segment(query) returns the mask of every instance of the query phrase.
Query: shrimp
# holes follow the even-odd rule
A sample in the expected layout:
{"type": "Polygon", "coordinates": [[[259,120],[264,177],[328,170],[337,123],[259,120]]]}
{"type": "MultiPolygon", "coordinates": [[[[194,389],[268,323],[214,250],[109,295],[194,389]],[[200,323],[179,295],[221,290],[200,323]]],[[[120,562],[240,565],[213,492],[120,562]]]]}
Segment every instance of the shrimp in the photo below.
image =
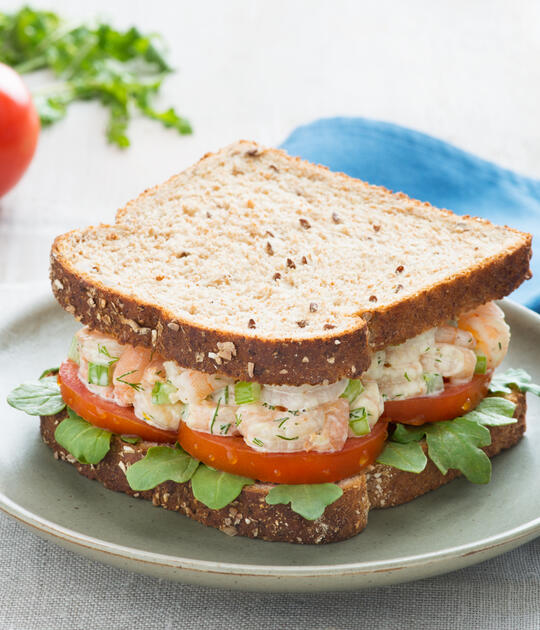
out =
{"type": "Polygon", "coordinates": [[[150,363],[151,359],[151,351],[146,348],[128,346],[121,355],[114,367],[113,376],[114,397],[116,403],[122,406],[128,406],[133,404],[136,392],[142,385],[143,374],[150,363]]]}
{"type": "MultiPolygon", "coordinates": [[[[359,409],[363,409],[366,415],[370,428],[374,426],[384,411],[384,401],[378,387],[377,383],[373,381],[367,382],[363,381],[364,389],[361,394],[354,399],[350,405],[350,411],[359,409]]],[[[358,437],[349,426],[348,437],[358,437]]]]}
{"type": "MultiPolygon", "coordinates": [[[[132,399],[135,415],[149,424],[163,429],[175,431],[178,429],[180,420],[184,409],[184,404],[178,402],[171,404],[155,404],[153,400],[153,388],[156,382],[164,382],[164,372],[163,363],[160,359],[155,359],[146,366],[139,383],[133,383],[137,387],[129,387],[133,392],[133,399],[132,399]]],[[[136,374],[134,372],[130,377],[126,377],[126,380],[136,374]]]]}
{"type": "Polygon", "coordinates": [[[439,343],[421,356],[420,360],[423,368],[426,373],[437,374],[445,378],[449,378],[452,384],[457,384],[471,381],[474,374],[476,365],[476,356],[473,350],[458,345],[454,345],[447,343],[439,343]]]}
{"type": "Polygon", "coordinates": [[[313,450],[320,452],[341,450],[347,438],[349,414],[349,405],[345,399],[338,399],[337,401],[323,404],[304,413],[268,409],[257,404],[242,405],[237,412],[238,430],[243,436],[245,441],[250,447],[263,452],[292,452],[313,450]]]}
{"type": "Polygon", "coordinates": [[[484,355],[486,358],[486,364],[487,370],[491,370],[497,367],[502,361],[507,352],[510,339],[510,330],[504,319],[504,313],[494,302],[490,302],[460,316],[458,320],[458,327],[463,330],[467,331],[473,335],[477,343],[476,350],[477,355],[484,355]]]}
{"type": "Polygon", "coordinates": [[[198,371],[180,368],[174,361],[165,361],[163,364],[166,372],[167,378],[178,390],[173,401],[180,401],[184,403],[198,403],[202,401],[215,390],[224,386],[225,380],[218,376],[206,374],[198,371]]]}
{"type": "Polygon", "coordinates": [[[226,436],[238,435],[237,424],[238,420],[235,406],[218,404],[211,401],[204,401],[187,405],[184,412],[183,421],[191,428],[195,430],[218,435],[228,435],[226,436]]]}
{"type": "Polygon", "coordinates": [[[474,349],[477,344],[475,339],[471,332],[454,326],[445,325],[437,328],[435,332],[435,342],[450,344],[470,349],[474,349]]]}
{"type": "Polygon", "coordinates": [[[107,400],[114,401],[114,388],[112,382],[112,373],[114,364],[117,362],[124,351],[126,346],[120,344],[110,337],[89,329],[88,327],[82,327],[76,334],[79,353],[79,370],[78,374],[79,378],[90,391],[107,400]],[[98,384],[89,382],[89,365],[91,364],[99,366],[108,367],[108,377],[106,373],[104,383],[108,380],[108,384],[98,384]]]}

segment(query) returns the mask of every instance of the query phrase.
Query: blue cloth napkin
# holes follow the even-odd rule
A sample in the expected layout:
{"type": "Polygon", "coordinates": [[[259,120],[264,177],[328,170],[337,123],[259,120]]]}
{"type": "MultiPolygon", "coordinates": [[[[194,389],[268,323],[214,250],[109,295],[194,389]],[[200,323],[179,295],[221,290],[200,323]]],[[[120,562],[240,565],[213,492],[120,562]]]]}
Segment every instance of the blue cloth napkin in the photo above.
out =
{"type": "MultiPolygon", "coordinates": [[[[540,181],[523,176],[484,160],[431,136],[393,124],[362,118],[347,118],[339,117],[319,120],[294,130],[282,145],[287,152],[371,183],[384,186],[392,190],[404,192],[410,196],[457,213],[475,215],[531,233],[540,238],[540,181]]],[[[531,265],[534,277],[513,293],[512,298],[540,312],[540,257],[534,256],[531,265]]]]}

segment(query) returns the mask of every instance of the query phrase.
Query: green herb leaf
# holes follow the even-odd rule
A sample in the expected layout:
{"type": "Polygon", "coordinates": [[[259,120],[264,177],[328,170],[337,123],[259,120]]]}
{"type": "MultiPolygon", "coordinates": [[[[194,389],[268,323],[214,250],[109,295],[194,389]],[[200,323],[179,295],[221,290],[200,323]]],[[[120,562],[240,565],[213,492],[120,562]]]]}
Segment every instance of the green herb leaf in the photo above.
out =
{"type": "Polygon", "coordinates": [[[110,110],[107,132],[108,140],[122,148],[129,146],[127,129],[133,110],[138,109],[143,115],[183,134],[191,134],[191,125],[172,108],[160,112],[151,103],[158,93],[164,79],[172,70],[160,50],[160,40],[155,36],[145,35],[133,27],[125,31],[117,31],[107,24],[99,23],[95,26],[67,24],[56,14],[25,7],[14,13],[0,13],[0,61],[12,66],[20,73],[47,69],[59,80],[36,92],[33,98],[43,126],[52,124],[63,118],[69,105],[76,100],[97,100],[110,110]]]}
{"type": "Polygon", "coordinates": [[[426,437],[429,457],[435,464],[442,474],[446,474],[449,468],[454,468],[460,470],[468,480],[474,483],[488,483],[491,476],[491,463],[489,457],[479,448],[491,444],[491,437],[489,429],[463,417],[448,421],[432,423],[426,430],[426,437]]]}
{"type": "Polygon", "coordinates": [[[62,398],[56,376],[41,377],[39,381],[25,383],[17,387],[11,391],[7,398],[8,404],[13,407],[30,415],[53,415],[63,410],[66,406],[62,398]]]}
{"type": "Polygon", "coordinates": [[[388,441],[385,448],[376,460],[379,463],[385,464],[401,470],[415,473],[419,473],[423,471],[427,463],[427,458],[419,442],[414,441],[403,443],[388,441]]]}
{"type": "Polygon", "coordinates": [[[422,440],[425,434],[425,430],[423,426],[413,427],[415,426],[407,426],[400,424],[396,424],[395,429],[390,439],[393,441],[405,444],[410,442],[422,440]]]}
{"type": "Polygon", "coordinates": [[[55,431],[55,440],[82,464],[98,464],[109,452],[112,433],[94,426],[83,419],[68,407],[68,417],[59,424],[55,431]]]}
{"type": "Polygon", "coordinates": [[[39,377],[39,381],[47,377],[49,377],[57,375],[59,371],[59,367],[54,367],[43,370],[43,371],[39,377]]]}
{"type": "Polygon", "coordinates": [[[140,442],[141,438],[137,436],[135,436],[119,435],[120,439],[124,442],[132,444],[136,444],[140,442]]]}
{"type": "Polygon", "coordinates": [[[364,391],[364,387],[361,381],[356,379],[349,379],[346,387],[344,391],[340,397],[348,399],[349,404],[352,404],[355,399],[364,391]]]}
{"type": "Polygon", "coordinates": [[[260,399],[261,387],[259,383],[251,382],[244,382],[240,381],[235,384],[234,388],[235,404],[238,405],[246,404],[256,402],[260,399]]]}
{"type": "Polygon", "coordinates": [[[221,509],[236,499],[245,485],[250,485],[255,482],[251,479],[212,469],[205,465],[201,464],[191,479],[192,490],[195,498],[211,509],[221,509]]]}
{"type": "Polygon", "coordinates": [[[494,393],[511,393],[512,390],[511,385],[523,392],[529,392],[540,397],[540,385],[532,383],[531,376],[524,370],[519,368],[515,369],[511,368],[502,373],[495,373],[491,381],[489,389],[494,393]]]}
{"type": "Polygon", "coordinates": [[[517,419],[513,417],[515,409],[515,404],[509,400],[499,397],[494,396],[483,399],[479,405],[472,411],[468,413],[463,417],[469,420],[477,422],[482,425],[491,426],[498,426],[516,423],[517,419]]]}
{"type": "Polygon", "coordinates": [[[183,483],[191,479],[199,464],[198,460],[194,459],[179,447],[158,446],[149,448],[144,458],[130,466],[126,472],[126,478],[132,490],[139,491],[149,490],[168,480],[179,483],[183,483]]]}
{"type": "Polygon", "coordinates": [[[321,517],[327,506],[333,503],[342,496],[343,491],[338,485],[331,483],[325,483],[323,484],[317,484],[279,485],[272,487],[266,497],[266,501],[269,505],[284,504],[291,503],[291,509],[307,520],[315,520],[321,517]]]}

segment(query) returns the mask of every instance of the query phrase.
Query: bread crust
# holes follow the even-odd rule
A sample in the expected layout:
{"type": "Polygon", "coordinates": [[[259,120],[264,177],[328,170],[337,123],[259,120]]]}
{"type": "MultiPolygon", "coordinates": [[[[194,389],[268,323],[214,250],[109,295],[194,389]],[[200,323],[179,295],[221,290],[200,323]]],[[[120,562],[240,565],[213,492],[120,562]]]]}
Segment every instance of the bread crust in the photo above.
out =
{"type": "MultiPolygon", "coordinates": [[[[142,441],[134,445],[124,442],[117,436],[112,437],[110,451],[102,461],[95,465],[81,464],[55,441],[54,434],[56,427],[67,415],[64,410],[55,416],[41,416],[41,433],[43,441],[53,450],[55,458],[72,463],[81,475],[104,484],[106,488],[138,498],[150,500],[156,506],[181,513],[205,525],[216,528],[231,536],[238,535],[272,541],[311,544],[331,543],[347,539],[361,532],[367,525],[369,509],[400,505],[439,487],[461,475],[453,469],[443,476],[429,459],[425,470],[419,474],[408,473],[378,463],[370,467],[365,472],[339,482],[344,494],[335,502],[327,507],[322,517],[314,521],[307,520],[297,514],[287,505],[267,505],[265,498],[272,485],[259,483],[245,487],[235,501],[220,510],[212,510],[193,497],[190,483],[165,482],[148,491],[135,492],[130,488],[125,475],[126,468],[142,458],[154,443],[142,441]]],[[[525,430],[526,395],[517,392],[507,396],[517,405],[514,415],[519,421],[515,424],[491,428],[492,444],[484,449],[490,458],[517,443],[525,430]]]]}
{"type": "Polygon", "coordinates": [[[339,334],[303,339],[266,339],[208,328],[176,319],[172,314],[149,303],[145,304],[98,284],[91,283],[73,270],[58,248],[59,236],[52,247],[50,274],[53,292],[60,305],[84,324],[112,336],[122,343],[150,347],[160,354],[184,367],[208,373],[224,373],[239,380],[282,385],[318,384],[326,380],[333,382],[345,377],[356,378],[369,367],[370,359],[367,327],[361,319],[359,326],[339,334]],[[235,354],[223,353],[217,343],[234,343],[235,354]]]}
{"type": "MultiPolygon", "coordinates": [[[[287,385],[317,384],[325,381],[334,382],[344,377],[355,378],[369,366],[372,351],[402,342],[454,316],[492,300],[504,297],[530,276],[531,236],[506,228],[520,237],[516,246],[493,257],[465,273],[452,275],[445,281],[398,301],[356,313],[348,330],[303,338],[268,338],[205,327],[192,321],[180,320],[166,310],[108,288],[101,283],[76,271],[62,250],[62,244],[76,232],[71,232],[57,238],[52,246],[50,275],[54,294],[60,305],[85,324],[126,343],[152,347],[168,359],[176,360],[181,366],[210,373],[220,372],[241,380],[253,380],[268,384],[287,385]],[[235,351],[231,356],[220,351],[218,344],[233,343],[235,351]]],[[[328,169],[290,156],[279,150],[262,148],[251,142],[239,141],[237,149],[255,158],[264,153],[286,161],[303,173],[310,173],[322,179],[330,177],[328,169]]],[[[166,183],[146,191],[117,212],[116,222],[129,221],[130,212],[141,202],[155,194],[166,183]]],[[[374,191],[390,192],[383,188],[372,186],[341,173],[331,173],[332,178],[347,190],[347,186],[366,187],[374,191]]],[[[396,200],[407,200],[412,212],[429,211],[431,205],[410,199],[402,193],[396,193],[396,200]]],[[[492,225],[484,219],[472,219],[480,231],[492,225]]],[[[213,154],[206,154],[198,164],[210,158],[213,154]]],[[[442,215],[454,216],[450,211],[441,210],[442,215]]]]}

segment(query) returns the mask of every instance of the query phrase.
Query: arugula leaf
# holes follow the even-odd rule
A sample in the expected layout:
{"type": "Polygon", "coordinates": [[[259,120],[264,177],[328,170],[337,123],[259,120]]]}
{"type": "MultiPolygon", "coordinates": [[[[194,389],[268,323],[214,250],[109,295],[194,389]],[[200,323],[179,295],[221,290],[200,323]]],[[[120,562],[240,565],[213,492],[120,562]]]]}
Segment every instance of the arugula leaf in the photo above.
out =
{"type": "Polygon", "coordinates": [[[331,483],[318,484],[278,485],[273,487],[266,496],[266,503],[270,505],[283,504],[291,503],[291,509],[307,520],[315,520],[321,517],[327,506],[333,503],[342,496],[343,490],[335,484],[331,483]]]}
{"type": "Polygon", "coordinates": [[[30,382],[20,385],[11,391],[7,398],[7,401],[9,405],[30,415],[53,415],[63,410],[66,406],[62,398],[57,380],[55,376],[41,377],[38,382],[30,382]]]}
{"type": "Polygon", "coordinates": [[[395,467],[401,470],[415,473],[419,473],[423,471],[427,463],[427,458],[419,442],[415,441],[404,443],[389,441],[383,451],[378,457],[376,461],[380,463],[395,467]]]}
{"type": "Polygon", "coordinates": [[[59,371],[59,367],[53,367],[43,370],[43,371],[39,377],[39,381],[47,377],[56,375],[59,371]]]}
{"type": "Polygon", "coordinates": [[[425,431],[423,426],[407,426],[400,424],[396,424],[396,427],[390,439],[392,441],[398,442],[404,444],[414,441],[420,441],[425,436],[425,431]]]}
{"type": "Polygon", "coordinates": [[[149,490],[168,480],[180,483],[188,481],[193,475],[199,465],[199,461],[193,458],[180,448],[165,446],[157,446],[149,448],[144,458],[128,467],[125,475],[132,490],[139,491],[149,490]]]}
{"type": "Polygon", "coordinates": [[[72,410],[68,407],[68,417],[59,424],[55,431],[55,440],[82,464],[97,464],[106,456],[110,449],[110,444],[112,433],[94,426],[80,417],[72,410]]]}
{"type": "Polygon", "coordinates": [[[141,438],[137,436],[135,436],[119,435],[120,439],[124,442],[131,444],[136,444],[140,442],[141,438]]]}
{"type": "Polygon", "coordinates": [[[0,13],[0,61],[12,66],[20,73],[47,69],[59,80],[34,93],[34,101],[43,126],[51,125],[64,117],[70,103],[79,100],[98,100],[109,109],[110,116],[107,128],[107,139],[121,148],[129,146],[127,129],[133,110],[138,109],[143,115],[183,134],[192,133],[191,125],[172,108],[159,112],[151,105],[165,77],[173,71],[160,49],[160,39],[154,35],[144,35],[135,27],[122,31],[116,30],[107,24],[100,23],[95,26],[66,24],[57,14],[25,7],[14,13],[0,13]]]}
{"type": "Polygon", "coordinates": [[[236,499],[245,485],[250,485],[255,482],[251,479],[216,470],[205,465],[201,464],[191,479],[192,490],[195,498],[211,509],[221,509],[236,499]]]}
{"type": "Polygon", "coordinates": [[[511,393],[512,391],[511,385],[515,386],[522,392],[529,392],[540,397],[540,385],[532,383],[532,378],[526,371],[520,368],[517,369],[511,368],[504,372],[494,374],[489,387],[489,391],[496,393],[511,393]]]}
{"type": "Polygon", "coordinates": [[[489,458],[479,447],[486,446],[491,443],[491,436],[488,428],[462,417],[451,421],[435,422],[426,428],[426,438],[429,456],[443,475],[447,473],[449,468],[454,468],[460,470],[468,480],[474,483],[488,483],[491,476],[491,463],[489,458]]]}
{"type": "Polygon", "coordinates": [[[509,400],[499,397],[486,397],[474,410],[468,413],[463,417],[469,420],[477,422],[482,425],[489,426],[498,426],[516,423],[517,419],[512,417],[515,410],[515,404],[509,400]]]}

